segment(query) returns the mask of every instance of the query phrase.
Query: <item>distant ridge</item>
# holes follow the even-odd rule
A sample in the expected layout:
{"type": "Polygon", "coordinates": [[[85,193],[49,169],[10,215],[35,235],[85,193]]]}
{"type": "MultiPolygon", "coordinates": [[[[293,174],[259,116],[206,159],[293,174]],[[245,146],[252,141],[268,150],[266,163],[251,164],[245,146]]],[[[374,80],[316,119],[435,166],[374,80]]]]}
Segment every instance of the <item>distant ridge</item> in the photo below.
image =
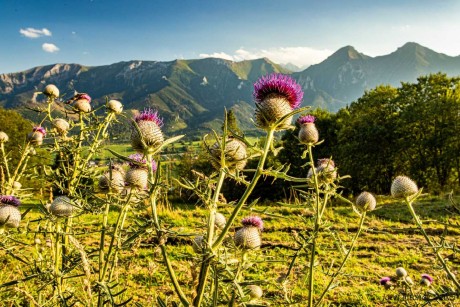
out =
{"type": "Polygon", "coordinates": [[[322,62],[299,72],[295,72],[266,58],[236,62],[215,58],[210,58],[191,60],[177,60],[165,62],[136,60],[92,67],[75,64],[56,64],[37,67],[18,73],[0,74],[0,106],[15,109],[29,116],[25,108],[36,104],[34,92],[43,90],[46,84],[52,83],[57,85],[64,94],[71,95],[74,91],[87,92],[92,96],[96,106],[104,102],[106,97],[122,100],[126,110],[148,107],[157,108],[164,117],[169,131],[193,131],[220,127],[224,107],[228,109],[233,108],[244,129],[252,126],[250,119],[254,110],[252,99],[253,84],[260,76],[275,72],[290,74],[301,84],[305,92],[304,105],[318,106],[335,111],[354,101],[366,91],[380,84],[399,85],[401,81],[414,82],[418,76],[441,71],[451,76],[460,75],[460,56],[454,57],[439,53],[413,42],[408,42],[390,54],[375,57],[371,57],[361,53],[351,46],[342,47],[322,62]]]}

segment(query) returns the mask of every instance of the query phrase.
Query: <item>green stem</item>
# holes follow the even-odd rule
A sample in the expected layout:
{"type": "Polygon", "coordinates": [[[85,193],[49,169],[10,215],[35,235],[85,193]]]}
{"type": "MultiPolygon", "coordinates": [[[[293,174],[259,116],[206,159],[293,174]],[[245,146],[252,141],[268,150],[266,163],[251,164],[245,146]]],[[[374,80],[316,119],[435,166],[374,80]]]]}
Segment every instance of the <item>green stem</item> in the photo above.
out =
{"type": "Polygon", "coordinates": [[[7,182],[9,178],[10,180],[10,174],[7,158],[5,152],[4,143],[2,143],[4,142],[0,143],[0,146],[3,158],[6,171],[7,175],[7,180],[6,180],[7,182]]]}
{"type": "Polygon", "coordinates": [[[443,257],[440,255],[438,247],[434,244],[428,236],[422,225],[422,223],[415,211],[412,205],[412,200],[407,199],[409,198],[405,198],[405,202],[407,205],[418,227],[425,238],[427,242],[433,249],[438,260],[441,264],[444,270],[453,282],[457,288],[457,290],[460,290],[460,284],[453,273],[451,272],[446,263],[443,257]]]}
{"type": "Polygon", "coordinates": [[[9,183],[7,190],[7,194],[11,194],[12,193],[13,185],[16,180],[16,178],[21,167],[21,166],[28,155],[29,153],[29,148],[30,146],[28,141],[27,144],[25,146],[24,150],[18,163],[12,177],[10,178],[9,183]]]}
{"type": "Polygon", "coordinates": [[[54,266],[55,272],[54,273],[56,281],[56,285],[58,292],[58,297],[62,297],[62,282],[61,261],[61,244],[60,237],[61,229],[60,220],[56,220],[55,231],[55,253],[54,262],[55,268],[54,266]]]}
{"type": "MultiPolygon", "coordinates": [[[[308,299],[309,297],[308,305],[309,307],[313,306],[314,286],[314,270],[316,247],[316,242],[318,231],[319,231],[320,221],[323,212],[320,212],[320,196],[318,179],[312,152],[312,144],[308,144],[308,151],[310,163],[312,171],[312,177],[314,181],[315,195],[316,195],[315,200],[315,205],[316,209],[315,216],[314,230],[312,235],[310,263],[309,270],[309,287],[308,292],[309,294],[308,299]]],[[[323,210],[326,205],[326,203],[323,204],[323,210]]]]}
{"type": "Polygon", "coordinates": [[[321,303],[323,299],[327,293],[330,289],[333,283],[343,268],[348,259],[351,254],[357,240],[362,230],[364,224],[366,213],[367,212],[363,212],[360,219],[359,226],[357,232],[352,240],[351,244],[346,255],[342,261],[339,267],[335,273],[333,275],[329,283],[325,289],[322,293],[319,299],[316,303],[315,306],[320,306],[321,303]]]}
{"type": "MultiPolygon", "coordinates": [[[[149,176],[150,182],[154,185],[150,197],[150,201],[154,223],[156,230],[157,235],[162,253],[163,260],[168,272],[168,274],[174,287],[176,293],[184,306],[188,306],[190,305],[187,299],[180,286],[170,260],[165,246],[162,242],[162,237],[163,231],[160,225],[158,216],[156,200],[158,191],[153,169],[152,168],[153,162],[153,158],[152,154],[148,154],[147,159],[148,163],[147,164],[149,171],[149,176]]],[[[158,167],[157,172],[161,171],[158,167]]]]}
{"type": "MultiPolygon", "coordinates": [[[[223,167],[219,170],[219,176],[217,182],[216,188],[214,192],[213,196],[211,200],[210,213],[208,221],[208,232],[207,237],[208,251],[212,251],[212,246],[214,237],[215,223],[215,214],[217,210],[217,203],[219,194],[225,178],[226,174],[223,167]]],[[[202,301],[207,280],[209,273],[210,266],[212,258],[209,253],[203,253],[203,260],[201,265],[200,270],[199,280],[196,292],[197,294],[194,300],[194,305],[199,306],[202,301]]]]}

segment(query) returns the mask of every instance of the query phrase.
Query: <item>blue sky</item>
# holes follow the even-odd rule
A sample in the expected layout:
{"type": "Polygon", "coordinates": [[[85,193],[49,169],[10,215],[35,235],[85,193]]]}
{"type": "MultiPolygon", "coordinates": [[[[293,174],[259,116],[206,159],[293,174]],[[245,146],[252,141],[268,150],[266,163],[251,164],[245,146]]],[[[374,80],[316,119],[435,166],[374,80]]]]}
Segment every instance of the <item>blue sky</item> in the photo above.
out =
{"type": "Polygon", "coordinates": [[[0,0],[0,73],[20,71],[37,66],[58,63],[77,63],[85,65],[102,65],[131,60],[152,60],[165,61],[181,58],[189,59],[213,56],[236,60],[251,59],[265,56],[278,63],[291,63],[302,66],[318,63],[341,47],[351,45],[364,54],[375,56],[391,53],[408,41],[416,42],[434,50],[453,56],[460,56],[460,1],[453,0],[437,1],[416,0],[412,1],[394,0],[385,1],[353,0],[316,1],[304,0],[225,0],[182,1],[144,0],[0,0]]]}

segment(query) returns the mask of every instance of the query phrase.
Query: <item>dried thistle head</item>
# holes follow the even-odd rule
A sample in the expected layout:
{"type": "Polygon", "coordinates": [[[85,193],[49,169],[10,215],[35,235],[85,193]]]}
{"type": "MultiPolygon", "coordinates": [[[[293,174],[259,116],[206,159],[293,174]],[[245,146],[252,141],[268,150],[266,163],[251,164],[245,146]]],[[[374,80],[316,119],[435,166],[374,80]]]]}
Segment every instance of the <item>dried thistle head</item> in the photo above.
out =
{"type": "Polygon", "coordinates": [[[375,209],[376,205],[376,200],[374,196],[371,193],[367,192],[362,192],[357,198],[355,203],[358,208],[362,211],[371,211],[375,209]]]}
{"type": "Polygon", "coordinates": [[[76,208],[75,208],[71,199],[66,196],[59,196],[54,199],[49,208],[50,213],[58,217],[71,217],[74,212],[76,208]]]}

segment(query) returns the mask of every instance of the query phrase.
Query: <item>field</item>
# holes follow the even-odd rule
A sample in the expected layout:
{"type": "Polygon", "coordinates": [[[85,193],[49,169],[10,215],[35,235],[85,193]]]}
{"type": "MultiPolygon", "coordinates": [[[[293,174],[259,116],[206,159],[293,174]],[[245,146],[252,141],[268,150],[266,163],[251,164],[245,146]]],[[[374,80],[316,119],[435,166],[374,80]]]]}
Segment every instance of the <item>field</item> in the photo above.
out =
{"type": "MultiPolygon", "coordinates": [[[[385,290],[379,283],[380,278],[394,275],[396,267],[404,267],[417,285],[422,273],[427,273],[434,277],[433,289],[437,292],[440,286],[449,284],[442,270],[436,265],[436,261],[416,227],[405,205],[383,196],[378,198],[378,209],[368,214],[363,232],[357,243],[355,250],[338,279],[335,287],[327,295],[325,301],[333,306],[394,306],[403,305],[402,297],[397,290],[385,290]]],[[[281,282],[297,247],[292,236],[312,229],[311,211],[303,206],[288,206],[284,204],[266,203],[245,211],[242,216],[258,212],[264,220],[263,243],[260,249],[249,254],[250,265],[244,274],[244,279],[261,285],[264,290],[264,296],[254,303],[259,306],[283,306],[288,299],[292,305],[303,306],[307,298],[306,281],[308,263],[305,252],[299,253],[291,275],[286,281],[281,282]]],[[[122,296],[126,299],[132,297],[131,303],[146,306],[156,305],[156,297],[160,296],[169,306],[178,299],[169,283],[167,271],[162,263],[161,252],[147,231],[133,248],[121,250],[118,260],[120,267],[116,274],[120,289],[128,288],[122,296]]],[[[192,247],[193,237],[205,231],[205,210],[194,204],[172,202],[173,210],[161,210],[160,218],[169,229],[180,234],[175,237],[169,237],[166,244],[180,283],[189,297],[194,286],[199,260],[192,247]]],[[[23,225],[29,225],[29,234],[24,227],[20,228],[21,236],[14,236],[14,242],[8,242],[10,249],[0,251],[3,267],[0,276],[0,284],[14,280],[25,279],[41,254],[45,259],[49,253],[43,243],[38,247],[33,240],[41,235],[33,234],[40,223],[34,221],[38,216],[35,204],[29,204],[30,211],[23,217],[23,225]],[[15,258],[15,255],[30,255],[27,257],[15,258]]],[[[338,240],[347,246],[356,230],[359,218],[349,206],[343,203],[336,203],[327,210],[323,233],[320,237],[317,268],[321,268],[323,278],[317,278],[318,291],[323,288],[328,280],[325,272],[338,266],[330,259],[341,259],[340,251],[335,247],[338,240]]],[[[417,203],[414,208],[423,220],[429,235],[455,244],[460,231],[458,227],[446,228],[434,218],[453,225],[460,222],[457,209],[444,197],[432,197],[426,194],[417,203]]],[[[91,235],[92,226],[101,224],[102,215],[77,216],[73,221],[78,240],[84,244],[86,250],[98,250],[99,234],[91,235]]],[[[30,290],[34,279],[14,285],[0,288],[3,301],[30,290]]],[[[130,211],[126,221],[127,230],[133,225],[135,216],[149,214],[147,209],[141,207],[130,211]]],[[[443,251],[444,255],[456,272],[459,267],[459,258],[453,251],[443,251]]],[[[76,297],[83,291],[83,277],[70,281],[76,297]]],[[[118,212],[113,210],[109,216],[109,226],[115,223],[118,212]]],[[[226,216],[231,210],[231,206],[218,209],[226,216]]],[[[445,302],[432,302],[433,306],[444,306],[445,302]]],[[[4,245],[8,239],[3,237],[1,241],[4,245]]],[[[9,306],[16,306],[11,300],[9,306]]],[[[90,259],[97,256],[89,254],[90,259]]]]}

